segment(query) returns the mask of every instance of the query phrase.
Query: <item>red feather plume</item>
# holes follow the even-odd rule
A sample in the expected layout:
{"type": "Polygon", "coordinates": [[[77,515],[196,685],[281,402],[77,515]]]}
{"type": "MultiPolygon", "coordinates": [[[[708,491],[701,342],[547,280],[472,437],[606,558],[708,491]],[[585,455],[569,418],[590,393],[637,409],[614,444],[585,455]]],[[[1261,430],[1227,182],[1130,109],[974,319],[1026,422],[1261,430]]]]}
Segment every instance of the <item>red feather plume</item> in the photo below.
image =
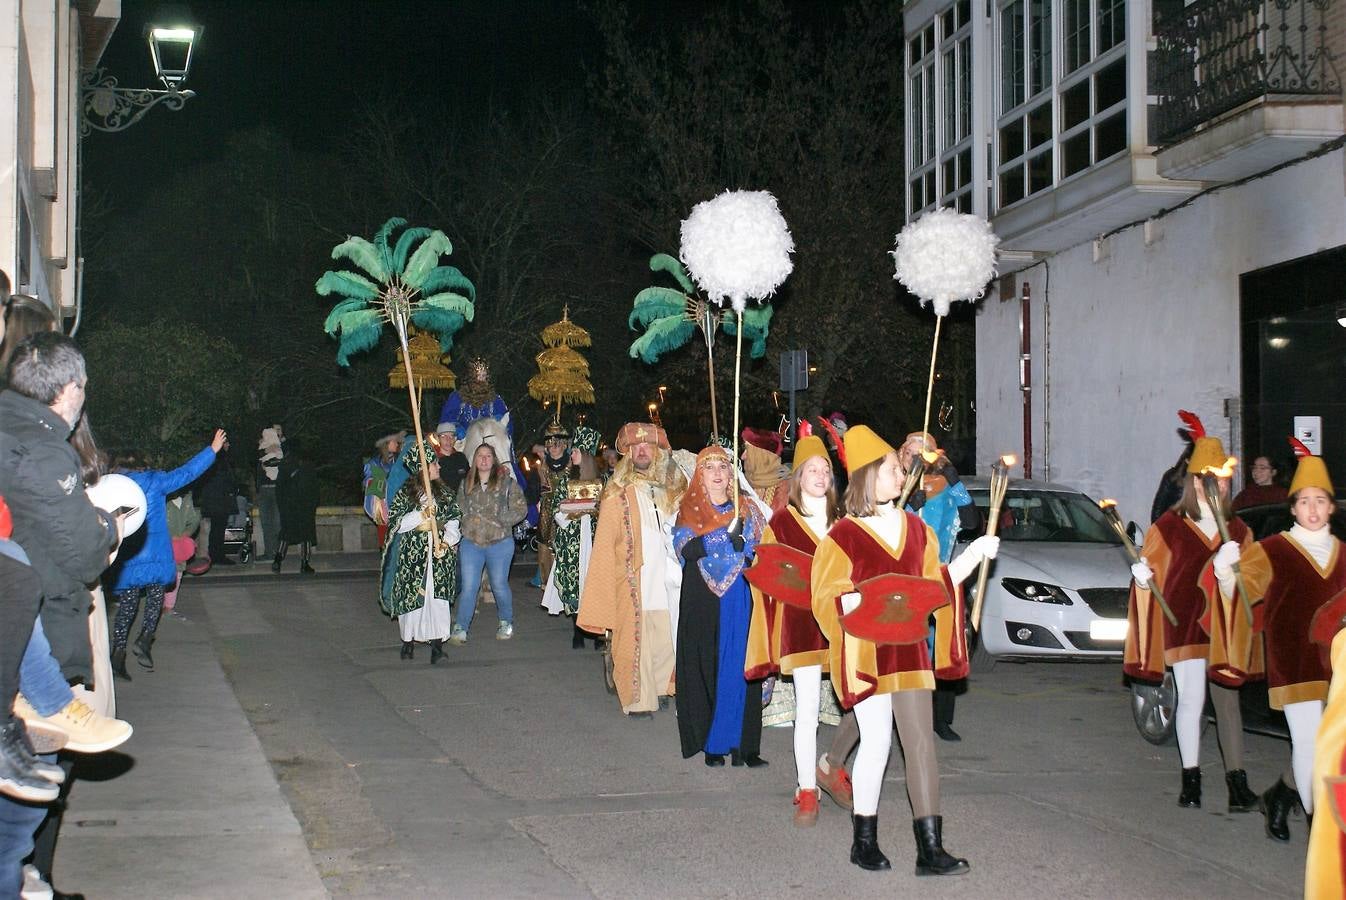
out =
{"type": "Polygon", "coordinates": [[[844,468],[846,465],[846,457],[843,439],[831,422],[824,418],[818,416],[818,420],[823,429],[829,433],[834,443],[838,459],[844,468]]]}
{"type": "Polygon", "coordinates": [[[1179,410],[1178,415],[1186,427],[1193,441],[1206,436],[1206,434],[1203,424],[1197,415],[1189,411],[1183,410],[1179,410]]]}
{"type": "Polygon", "coordinates": [[[1303,442],[1292,436],[1288,436],[1288,440],[1296,458],[1300,459],[1314,455],[1311,451],[1303,442]]]}
{"type": "Polygon", "coordinates": [[[812,436],[813,430],[811,423],[809,423],[807,419],[799,419],[797,429],[797,438],[801,439],[807,437],[812,436]]]}

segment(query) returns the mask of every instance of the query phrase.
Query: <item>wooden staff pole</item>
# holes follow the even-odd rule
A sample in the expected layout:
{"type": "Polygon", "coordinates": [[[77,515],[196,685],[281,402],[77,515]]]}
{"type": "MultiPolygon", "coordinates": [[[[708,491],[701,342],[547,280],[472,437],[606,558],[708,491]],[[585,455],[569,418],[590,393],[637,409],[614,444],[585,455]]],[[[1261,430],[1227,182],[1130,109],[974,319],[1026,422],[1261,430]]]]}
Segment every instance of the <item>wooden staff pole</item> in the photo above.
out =
{"type": "MultiPolygon", "coordinates": [[[[995,536],[998,530],[998,523],[1008,482],[1009,465],[1013,463],[1002,456],[992,467],[988,517],[986,528],[986,536],[995,536]]],[[[983,559],[980,563],[976,585],[976,593],[972,614],[972,627],[974,631],[980,632],[985,589],[989,572],[990,559],[983,559]]]]}

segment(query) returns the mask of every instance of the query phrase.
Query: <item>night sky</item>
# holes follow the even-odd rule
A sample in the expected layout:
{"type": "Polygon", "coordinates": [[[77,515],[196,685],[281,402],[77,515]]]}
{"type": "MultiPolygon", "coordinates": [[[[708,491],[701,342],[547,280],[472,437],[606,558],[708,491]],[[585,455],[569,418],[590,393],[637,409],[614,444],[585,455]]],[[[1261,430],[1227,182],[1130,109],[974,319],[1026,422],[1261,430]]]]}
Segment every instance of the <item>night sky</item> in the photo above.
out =
{"type": "MultiPolygon", "coordinates": [[[[127,131],[110,135],[93,132],[84,147],[91,186],[107,193],[118,208],[134,203],[141,186],[163,171],[217,154],[228,134],[264,125],[278,130],[304,149],[340,145],[344,130],[362,104],[388,97],[428,95],[448,101],[466,119],[493,107],[512,107],[539,88],[552,96],[572,96],[585,88],[585,64],[596,65],[598,41],[593,28],[574,0],[242,0],[196,0],[187,7],[169,7],[126,0],[121,20],[101,63],[124,87],[157,87],[144,37],[145,23],[175,16],[157,16],[157,9],[184,9],[204,30],[186,86],[198,93],[179,113],[156,109],[127,131]]],[[[642,8],[653,21],[698,14],[699,3],[657,3],[642,8]]]]}

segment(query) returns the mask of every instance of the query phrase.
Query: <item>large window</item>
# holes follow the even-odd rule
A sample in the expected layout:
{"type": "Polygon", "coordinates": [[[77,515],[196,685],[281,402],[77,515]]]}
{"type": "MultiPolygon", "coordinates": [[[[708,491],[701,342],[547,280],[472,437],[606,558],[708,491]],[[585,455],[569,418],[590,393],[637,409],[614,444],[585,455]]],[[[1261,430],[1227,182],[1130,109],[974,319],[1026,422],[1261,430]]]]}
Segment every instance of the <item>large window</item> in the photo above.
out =
{"type": "Polygon", "coordinates": [[[1065,65],[1059,90],[1060,104],[1059,136],[1062,179],[1071,177],[1125,150],[1127,146],[1127,77],[1125,51],[1125,0],[1063,0],[1064,16],[1065,65]]]}
{"type": "Polygon", "coordinates": [[[1115,156],[1127,148],[1127,78],[1125,52],[1125,0],[1001,0],[998,9],[998,44],[999,108],[994,139],[996,210],[1015,204],[1115,156]],[[1054,46],[1060,53],[1053,59],[1054,46]]]}
{"type": "Polygon", "coordinates": [[[972,210],[973,156],[972,149],[973,105],[971,0],[956,0],[929,24],[911,36],[907,42],[908,174],[908,218],[913,218],[926,209],[950,205],[968,213],[972,210]]]}
{"type": "Polygon", "coordinates": [[[936,179],[936,167],[938,116],[936,101],[935,23],[931,23],[908,41],[908,107],[909,111],[908,134],[908,210],[912,215],[933,204],[937,196],[936,179]]]}
{"type": "Polygon", "coordinates": [[[1001,115],[998,121],[996,142],[998,206],[1004,207],[1052,186],[1054,156],[1052,125],[1052,0],[1012,0],[1000,8],[1000,39],[1001,115]]]}

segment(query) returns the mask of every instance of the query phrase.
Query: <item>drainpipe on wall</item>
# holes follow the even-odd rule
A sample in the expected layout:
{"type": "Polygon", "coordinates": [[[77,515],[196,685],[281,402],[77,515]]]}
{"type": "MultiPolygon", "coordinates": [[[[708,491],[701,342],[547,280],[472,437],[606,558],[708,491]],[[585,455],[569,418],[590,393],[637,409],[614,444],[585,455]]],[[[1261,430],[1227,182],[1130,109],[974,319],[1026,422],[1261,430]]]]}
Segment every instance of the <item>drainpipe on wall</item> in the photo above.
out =
{"type": "Polygon", "coordinates": [[[1022,284],[1020,304],[1020,388],[1022,395],[1023,417],[1023,470],[1025,479],[1032,479],[1032,423],[1031,402],[1032,380],[1031,376],[1030,285],[1025,280],[1022,284]]]}

